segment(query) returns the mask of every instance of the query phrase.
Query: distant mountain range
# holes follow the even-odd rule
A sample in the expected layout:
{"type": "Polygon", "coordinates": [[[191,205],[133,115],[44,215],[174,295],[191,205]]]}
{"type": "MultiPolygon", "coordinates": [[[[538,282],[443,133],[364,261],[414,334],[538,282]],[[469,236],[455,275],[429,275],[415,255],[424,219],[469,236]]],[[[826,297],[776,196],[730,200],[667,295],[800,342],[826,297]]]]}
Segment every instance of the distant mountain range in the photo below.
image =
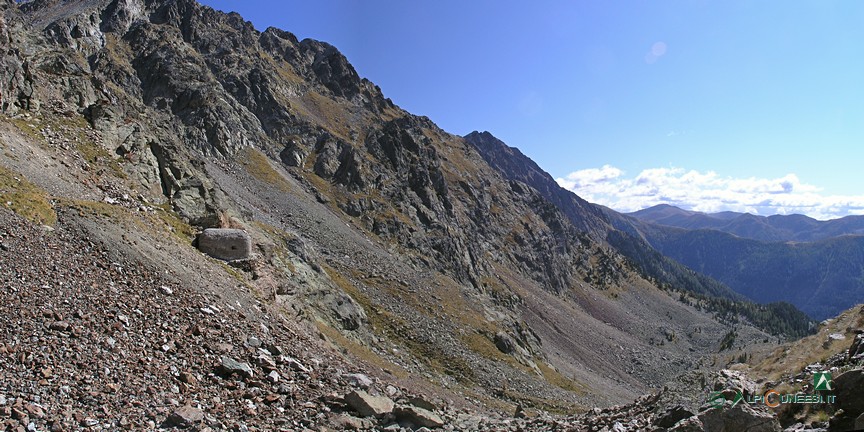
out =
{"type": "Polygon", "coordinates": [[[474,132],[464,137],[467,142],[476,148],[487,164],[495,169],[515,186],[526,184],[538,192],[544,200],[555,205],[569,220],[572,224],[583,230],[593,239],[608,244],[628,259],[631,265],[662,286],[700,296],[712,312],[723,315],[734,310],[756,323],[768,325],[766,321],[775,320],[779,317],[786,317],[787,321],[775,324],[790,331],[801,331],[795,326],[806,325],[806,319],[799,319],[783,298],[758,307],[748,302],[727,303],[716,299],[744,300],[747,296],[714,278],[692,270],[681,260],[677,260],[663,254],[650,244],[644,232],[654,232],[654,226],[596,204],[589,203],[572,192],[559,186],[552,177],[516,148],[508,146],[488,132],[474,132]]]}
{"type": "Polygon", "coordinates": [[[764,217],[732,212],[708,214],[684,210],[670,205],[660,205],[625,215],[607,209],[607,213],[619,228],[638,234],[660,252],[678,262],[727,284],[737,292],[759,302],[789,301],[815,319],[824,319],[864,300],[864,217],[853,216],[827,221],[820,221],[801,215],[764,217]]]}
{"type": "Polygon", "coordinates": [[[608,243],[629,259],[644,274],[653,278],[663,285],[702,295],[740,299],[745,297],[760,303],[789,302],[815,319],[825,319],[864,301],[864,238],[856,235],[864,229],[864,217],[851,217],[830,221],[820,221],[801,215],[763,217],[731,212],[708,214],[684,210],[670,205],[660,205],[629,214],[623,214],[602,206],[590,203],[558,185],[552,177],[516,148],[510,147],[487,132],[473,132],[463,138],[477,149],[486,162],[508,180],[529,185],[564,213],[573,224],[596,240],[608,243]]]}
{"type": "Polygon", "coordinates": [[[627,214],[643,221],[669,226],[690,229],[710,229],[728,233],[740,237],[769,242],[782,242],[786,241],[807,242],[817,241],[845,235],[864,235],[864,216],[848,216],[843,218],[825,221],[817,220],[800,214],[788,215],[758,216],[746,213],[729,212],[705,213],[685,210],[671,205],[662,204],[627,214]]]}

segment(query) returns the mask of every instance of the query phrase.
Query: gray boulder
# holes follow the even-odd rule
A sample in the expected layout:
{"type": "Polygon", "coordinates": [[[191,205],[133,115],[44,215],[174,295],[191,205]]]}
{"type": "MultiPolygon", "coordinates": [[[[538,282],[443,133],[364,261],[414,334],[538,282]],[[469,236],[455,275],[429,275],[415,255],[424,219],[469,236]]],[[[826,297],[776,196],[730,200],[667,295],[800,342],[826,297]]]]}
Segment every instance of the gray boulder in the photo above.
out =
{"type": "Polygon", "coordinates": [[[252,248],[252,244],[250,236],[245,231],[238,229],[224,229],[210,228],[205,230],[198,236],[198,249],[212,257],[228,261],[244,259],[249,258],[252,248]]]}
{"type": "Polygon", "coordinates": [[[163,424],[163,427],[190,427],[204,420],[205,415],[203,411],[197,408],[190,406],[183,406],[173,411],[163,424]]]}
{"type": "Polygon", "coordinates": [[[670,428],[683,419],[688,418],[694,415],[691,411],[680,405],[677,405],[668,409],[658,417],[654,424],[659,427],[666,428],[670,428]]]}
{"type": "Polygon", "coordinates": [[[516,344],[510,336],[503,332],[498,332],[494,337],[494,342],[499,351],[505,354],[511,354],[516,351],[516,344]]]}
{"type": "Polygon", "coordinates": [[[741,391],[745,396],[758,393],[759,387],[755,382],[751,380],[744,374],[738,371],[726,369],[718,371],[714,379],[714,391],[720,391],[731,390],[733,395],[735,391],[741,391]]]}
{"type": "Polygon", "coordinates": [[[707,430],[697,416],[693,416],[680,421],[671,428],[668,432],[703,432],[707,430]]]}
{"type": "Polygon", "coordinates": [[[359,373],[353,373],[344,375],[352,387],[356,387],[363,390],[367,390],[374,385],[373,381],[366,375],[359,373]]]}
{"type": "Polygon", "coordinates": [[[852,361],[864,359],[864,334],[857,334],[853,342],[848,351],[848,360],[852,361]]]}
{"type": "Polygon", "coordinates": [[[846,372],[834,378],[833,382],[835,390],[837,407],[843,410],[849,416],[853,419],[864,413],[864,381],[864,369],[854,369],[846,372]]]}
{"type": "Polygon", "coordinates": [[[380,396],[373,396],[361,390],[353,391],[345,396],[345,402],[363,417],[382,417],[392,412],[395,405],[393,401],[386,397],[380,396]]]}
{"type": "Polygon", "coordinates": [[[220,360],[220,363],[217,369],[223,375],[229,376],[233,374],[237,374],[243,377],[250,378],[253,376],[253,371],[247,363],[242,363],[228,357],[223,356],[220,360]]]}
{"type": "Polygon", "coordinates": [[[416,406],[399,406],[394,411],[394,413],[398,419],[409,422],[414,425],[417,426],[429,428],[438,428],[443,426],[444,422],[442,418],[433,412],[416,406]]]}
{"type": "Polygon", "coordinates": [[[740,431],[757,432],[778,432],[782,429],[780,423],[774,415],[763,407],[759,407],[755,408],[745,403],[740,403],[733,407],[728,402],[723,406],[713,407],[700,413],[698,417],[705,431],[718,432],[736,432],[740,431]]]}

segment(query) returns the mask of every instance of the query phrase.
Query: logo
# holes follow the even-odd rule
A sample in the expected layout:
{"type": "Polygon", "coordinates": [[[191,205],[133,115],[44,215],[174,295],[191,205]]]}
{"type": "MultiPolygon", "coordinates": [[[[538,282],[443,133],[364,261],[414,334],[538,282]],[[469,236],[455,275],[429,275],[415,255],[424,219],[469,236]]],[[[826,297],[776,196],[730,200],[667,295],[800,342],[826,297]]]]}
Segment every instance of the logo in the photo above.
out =
{"type": "Polygon", "coordinates": [[[721,407],[725,404],[726,399],[722,392],[712,392],[709,396],[707,403],[714,407],[721,407]]]}
{"type": "Polygon", "coordinates": [[[733,408],[744,399],[744,394],[743,396],[742,392],[738,391],[734,397],[732,405],[733,408]]]}
{"type": "Polygon", "coordinates": [[[816,372],[813,379],[814,390],[819,391],[833,391],[833,382],[832,378],[831,373],[827,372],[816,372]]]}
{"type": "Polygon", "coordinates": [[[714,407],[722,407],[725,403],[728,400],[732,402],[731,407],[735,407],[739,403],[743,401],[746,403],[744,396],[741,391],[737,391],[731,399],[727,399],[723,392],[719,392],[715,391],[710,394],[707,403],[714,407]]]}
{"type": "MultiPolygon", "coordinates": [[[[724,392],[716,391],[710,393],[707,402],[711,406],[715,408],[721,408],[725,406],[727,401],[731,403],[729,407],[733,408],[740,403],[747,405],[763,404],[771,408],[776,408],[783,404],[835,404],[836,396],[832,394],[816,393],[783,393],[774,389],[769,389],[763,394],[745,394],[740,390],[728,390],[724,392]]],[[[831,372],[816,372],[813,378],[813,386],[815,391],[834,391],[831,372]]]]}

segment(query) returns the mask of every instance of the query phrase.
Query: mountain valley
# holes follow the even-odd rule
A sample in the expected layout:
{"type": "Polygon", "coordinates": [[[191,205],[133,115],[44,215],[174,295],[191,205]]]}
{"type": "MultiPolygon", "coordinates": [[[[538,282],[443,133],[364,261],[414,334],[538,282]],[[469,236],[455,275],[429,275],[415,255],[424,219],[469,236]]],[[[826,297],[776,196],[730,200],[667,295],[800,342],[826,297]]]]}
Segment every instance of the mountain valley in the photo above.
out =
{"type": "MultiPolygon", "coordinates": [[[[705,406],[707,395],[719,385],[740,386],[724,368],[752,359],[767,360],[782,344],[817,332],[817,324],[789,303],[757,304],[746,298],[725,273],[684,261],[672,232],[602,208],[562,189],[530,159],[484,132],[460,137],[398,107],[373,83],[361,77],[336,47],[270,27],[260,32],[236,13],[223,13],[189,0],[0,1],[0,281],[0,428],[7,430],[422,430],[709,430],[714,423],[757,425],[754,430],[779,430],[781,421],[764,407],[705,406]],[[204,229],[243,230],[253,253],[230,262],[206,255],[197,239],[204,229]]],[[[863,325],[850,309],[843,341],[824,349],[838,355],[863,325]]],[[[845,296],[829,308],[803,311],[821,315],[853,307],[845,296]]],[[[845,428],[855,408],[829,412],[845,428]]],[[[860,370],[860,359],[848,359],[836,372],[860,370]]],[[[729,253],[730,261],[714,260],[724,270],[742,256],[729,253]]],[[[755,288],[744,294],[761,301],[755,288]]]]}
{"type": "Polygon", "coordinates": [[[860,235],[862,217],[853,216],[827,221],[820,221],[799,215],[761,217],[729,212],[717,214],[690,212],[669,206],[659,206],[618,217],[620,226],[628,225],[661,253],[699,272],[717,279],[748,298],[761,303],[783,301],[793,304],[812,317],[819,320],[830,318],[853,305],[864,302],[864,236],[860,235]]]}

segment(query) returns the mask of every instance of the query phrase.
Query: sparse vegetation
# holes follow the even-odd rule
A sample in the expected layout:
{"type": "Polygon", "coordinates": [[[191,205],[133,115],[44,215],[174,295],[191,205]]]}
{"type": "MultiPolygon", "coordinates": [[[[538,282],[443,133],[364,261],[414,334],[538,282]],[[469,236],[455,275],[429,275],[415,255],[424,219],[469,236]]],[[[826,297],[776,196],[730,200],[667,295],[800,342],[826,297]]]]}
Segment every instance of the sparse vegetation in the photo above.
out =
{"type": "Polygon", "coordinates": [[[346,337],[336,329],[321,321],[316,320],[315,323],[318,330],[328,338],[331,342],[345,350],[350,355],[388,372],[399,378],[404,378],[409,376],[409,372],[397,365],[380,356],[368,348],[346,337]]]}
{"type": "Polygon", "coordinates": [[[546,381],[560,388],[580,395],[586,393],[586,387],[583,385],[563,375],[553,368],[542,361],[537,361],[536,363],[546,381]]]}
{"type": "Polygon", "coordinates": [[[271,166],[269,158],[255,148],[245,147],[242,151],[240,159],[242,164],[246,169],[248,173],[258,180],[273,186],[284,192],[290,192],[292,188],[288,182],[276,169],[271,166]]]}
{"type": "Polygon", "coordinates": [[[155,206],[157,210],[155,214],[157,218],[165,224],[168,230],[176,236],[183,242],[189,244],[194,240],[196,233],[196,229],[181,219],[171,208],[170,204],[166,202],[163,204],[155,206]]]}
{"type": "Polygon", "coordinates": [[[37,224],[54,225],[57,220],[57,215],[46,191],[28,181],[21,175],[5,168],[0,165],[0,205],[8,208],[23,217],[37,224]]]}
{"type": "Polygon", "coordinates": [[[414,327],[400,317],[388,311],[383,307],[374,303],[351,282],[331,267],[324,265],[325,270],[333,282],[360,304],[366,312],[373,330],[382,336],[404,347],[411,352],[414,357],[426,361],[432,369],[448,374],[461,382],[473,382],[475,378],[473,368],[462,358],[458,355],[440,350],[427,339],[432,335],[418,334],[414,327]]]}
{"type": "Polygon", "coordinates": [[[722,352],[722,351],[731,349],[734,345],[737,336],[737,332],[733,329],[726,333],[721,341],[719,345],[718,352],[722,352]]]}
{"type": "Polygon", "coordinates": [[[840,333],[851,337],[855,333],[846,332],[849,328],[853,329],[861,327],[861,306],[858,306],[846,311],[828,324],[819,328],[817,333],[797,340],[788,345],[784,345],[765,355],[755,356],[749,360],[752,365],[752,374],[774,381],[779,380],[785,375],[803,370],[808,365],[819,362],[825,357],[847,349],[849,345],[849,340],[842,340],[830,345],[826,349],[823,345],[831,333],[840,333]]]}

